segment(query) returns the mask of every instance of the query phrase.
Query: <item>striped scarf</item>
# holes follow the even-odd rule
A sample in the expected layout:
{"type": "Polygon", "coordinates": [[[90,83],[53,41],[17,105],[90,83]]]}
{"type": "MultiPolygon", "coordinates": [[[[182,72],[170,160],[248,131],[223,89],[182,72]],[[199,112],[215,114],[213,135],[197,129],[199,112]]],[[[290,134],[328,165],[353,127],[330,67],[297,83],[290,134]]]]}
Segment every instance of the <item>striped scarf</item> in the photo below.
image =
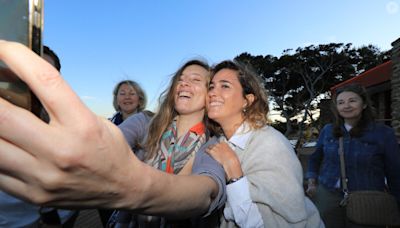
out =
{"type": "Polygon", "coordinates": [[[197,152],[201,145],[205,143],[206,138],[205,133],[205,126],[203,122],[199,122],[191,128],[185,134],[178,138],[177,136],[176,117],[169,127],[164,133],[161,138],[159,150],[154,158],[148,161],[148,163],[162,171],[169,173],[177,174],[181,170],[191,157],[197,152]]]}
{"type": "MultiPolygon", "coordinates": [[[[206,140],[205,126],[203,122],[200,122],[195,125],[187,132],[179,138],[177,137],[176,118],[175,118],[169,127],[162,136],[160,142],[160,148],[155,157],[147,161],[147,163],[158,169],[168,173],[172,173],[177,174],[181,170],[191,157],[193,157],[206,140]]],[[[135,215],[130,212],[116,210],[112,215],[108,223],[108,227],[136,227],[131,224],[139,223],[146,227],[155,226],[156,223],[160,227],[165,227],[166,220],[161,217],[141,215],[135,215]]]]}

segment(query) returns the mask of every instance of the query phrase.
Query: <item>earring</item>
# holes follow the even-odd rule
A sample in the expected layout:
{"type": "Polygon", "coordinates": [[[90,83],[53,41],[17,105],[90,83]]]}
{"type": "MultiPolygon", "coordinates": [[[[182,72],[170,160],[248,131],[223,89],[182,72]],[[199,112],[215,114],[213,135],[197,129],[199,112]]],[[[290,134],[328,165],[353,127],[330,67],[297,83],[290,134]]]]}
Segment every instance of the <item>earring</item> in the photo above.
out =
{"type": "Polygon", "coordinates": [[[246,113],[247,109],[246,111],[247,103],[247,101],[246,101],[244,106],[242,110],[243,113],[246,113]]]}

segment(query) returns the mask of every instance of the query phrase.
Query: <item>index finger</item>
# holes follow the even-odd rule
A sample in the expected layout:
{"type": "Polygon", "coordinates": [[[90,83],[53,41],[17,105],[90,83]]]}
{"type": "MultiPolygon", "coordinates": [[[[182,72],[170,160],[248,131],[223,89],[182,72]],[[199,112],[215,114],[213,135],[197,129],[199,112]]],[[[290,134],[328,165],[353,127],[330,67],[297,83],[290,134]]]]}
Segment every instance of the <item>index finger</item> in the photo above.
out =
{"type": "Polygon", "coordinates": [[[0,41],[0,60],[4,62],[18,77],[26,83],[42,103],[42,104],[46,109],[52,120],[57,120],[60,122],[74,122],[78,123],[79,115],[85,114],[80,112],[87,112],[87,109],[83,109],[84,105],[79,98],[62,78],[57,70],[39,56],[23,45],[18,43],[5,41],[0,41]]]}

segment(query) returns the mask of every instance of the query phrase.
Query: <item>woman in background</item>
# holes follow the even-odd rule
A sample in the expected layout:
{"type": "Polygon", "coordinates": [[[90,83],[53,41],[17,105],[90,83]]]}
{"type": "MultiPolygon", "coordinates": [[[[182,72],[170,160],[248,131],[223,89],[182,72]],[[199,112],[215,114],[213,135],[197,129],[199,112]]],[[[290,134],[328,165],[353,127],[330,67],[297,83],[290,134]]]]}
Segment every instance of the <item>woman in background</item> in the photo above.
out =
{"type": "MultiPolygon", "coordinates": [[[[110,119],[115,125],[119,125],[130,116],[135,113],[141,112],[145,109],[147,101],[147,97],[144,91],[138,83],[134,81],[130,80],[123,80],[118,83],[114,88],[113,93],[113,106],[116,112],[110,119]]],[[[105,227],[109,219],[113,212],[113,210],[106,210],[102,209],[98,210],[101,220],[105,227]]]]}
{"type": "Polygon", "coordinates": [[[315,202],[327,227],[361,227],[351,223],[347,220],[344,207],[340,207],[339,204],[343,197],[340,181],[341,176],[340,171],[340,160],[338,152],[339,144],[339,138],[343,137],[345,163],[348,191],[367,190],[372,190],[385,191],[385,179],[386,177],[389,192],[394,195],[400,204],[400,152],[394,132],[391,128],[385,125],[376,123],[373,116],[373,110],[366,91],[362,86],[355,84],[339,87],[332,99],[333,103],[332,109],[335,116],[335,122],[332,124],[328,124],[322,129],[317,143],[315,152],[310,156],[307,173],[308,183],[307,193],[315,202]]]}
{"type": "Polygon", "coordinates": [[[120,124],[131,115],[135,113],[143,111],[146,107],[147,99],[146,95],[144,91],[137,82],[130,80],[123,80],[116,85],[113,91],[113,105],[116,111],[117,111],[110,120],[115,124],[118,125],[120,124]]]}

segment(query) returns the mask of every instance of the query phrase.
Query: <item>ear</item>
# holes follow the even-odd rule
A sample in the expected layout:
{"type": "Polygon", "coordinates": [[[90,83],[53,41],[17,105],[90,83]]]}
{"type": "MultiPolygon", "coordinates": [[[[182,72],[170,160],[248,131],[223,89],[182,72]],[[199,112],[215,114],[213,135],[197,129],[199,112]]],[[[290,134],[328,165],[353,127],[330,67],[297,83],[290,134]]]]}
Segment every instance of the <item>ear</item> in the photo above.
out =
{"type": "Polygon", "coordinates": [[[244,108],[248,107],[249,106],[254,102],[255,98],[254,94],[247,94],[245,97],[246,101],[247,101],[244,108]]]}

